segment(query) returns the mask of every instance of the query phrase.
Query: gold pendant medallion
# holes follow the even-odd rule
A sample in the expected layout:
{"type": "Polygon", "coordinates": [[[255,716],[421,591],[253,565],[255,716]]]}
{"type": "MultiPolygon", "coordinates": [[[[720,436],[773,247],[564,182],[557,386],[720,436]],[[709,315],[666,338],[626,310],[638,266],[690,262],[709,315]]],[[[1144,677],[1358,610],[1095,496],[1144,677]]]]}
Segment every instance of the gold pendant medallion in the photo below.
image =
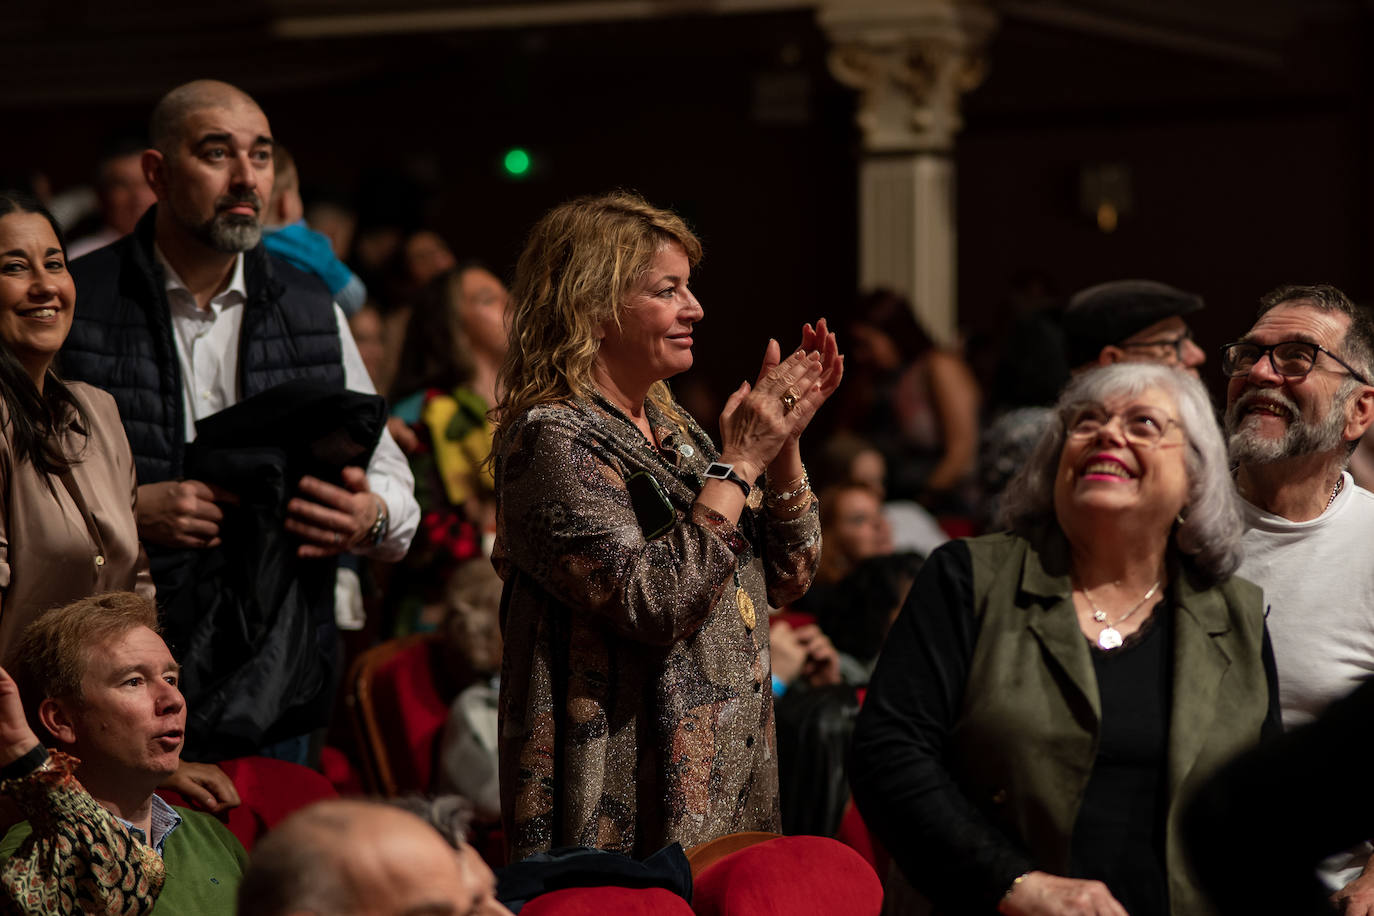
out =
{"type": "Polygon", "coordinates": [[[741,587],[737,587],[736,599],[738,611],[747,630],[751,631],[756,625],[757,619],[754,604],[745,590],[741,587]]]}

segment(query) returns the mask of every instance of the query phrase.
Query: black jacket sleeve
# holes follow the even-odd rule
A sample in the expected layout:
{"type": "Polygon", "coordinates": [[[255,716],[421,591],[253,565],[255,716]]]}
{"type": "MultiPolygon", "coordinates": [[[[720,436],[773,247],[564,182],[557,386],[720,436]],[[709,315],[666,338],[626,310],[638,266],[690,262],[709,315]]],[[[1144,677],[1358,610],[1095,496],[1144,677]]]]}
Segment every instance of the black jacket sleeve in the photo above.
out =
{"type": "Polygon", "coordinates": [[[850,761],[851,785],[860,813],[914,887],[945,913],[991,913],[1016,877],[1036,867],[1028,855],[992,824],[962,791],[946,764],[946,743],[959,717],[979,627],[973,612],[972,560],[966,543],[953,542],[937,550],[926,563],[886,641],[859,716],[850,761]]]}

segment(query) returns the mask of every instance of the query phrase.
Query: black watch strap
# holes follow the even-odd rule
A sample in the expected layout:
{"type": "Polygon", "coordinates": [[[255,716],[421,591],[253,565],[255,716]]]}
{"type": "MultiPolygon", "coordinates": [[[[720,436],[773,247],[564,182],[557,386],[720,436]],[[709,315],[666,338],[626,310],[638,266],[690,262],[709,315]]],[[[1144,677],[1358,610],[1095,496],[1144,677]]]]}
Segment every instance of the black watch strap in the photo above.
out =
{"type": "Polygon", "coordinates": [[[744,478],[734,471],[733,464],[714,462],[708,466],[703,473],[706,478],[724,480],[731,482],[739,486],[747,500],[753,488],[744,478]]]}
{"type": "Polygon", "coordinates": [[[0,769],[0,781],[21,778],[28,775],[41,766],[47,760],[49,755],[47,750],[41,742],[33,748],[0,769]]]}

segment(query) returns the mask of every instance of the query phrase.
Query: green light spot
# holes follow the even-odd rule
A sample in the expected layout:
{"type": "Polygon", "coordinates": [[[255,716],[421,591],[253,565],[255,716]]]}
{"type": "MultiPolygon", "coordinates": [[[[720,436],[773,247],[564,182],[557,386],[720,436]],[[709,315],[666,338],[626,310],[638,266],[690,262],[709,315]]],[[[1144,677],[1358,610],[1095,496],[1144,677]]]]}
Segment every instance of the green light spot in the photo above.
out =
{"type": "Polygon", "coordinates": [[[504,167],[509,174],[515,176],[525,175],[528,171],[532,162],[529,155],[524,149],[516,148],[508,151],[504,158],[504,167]]]}

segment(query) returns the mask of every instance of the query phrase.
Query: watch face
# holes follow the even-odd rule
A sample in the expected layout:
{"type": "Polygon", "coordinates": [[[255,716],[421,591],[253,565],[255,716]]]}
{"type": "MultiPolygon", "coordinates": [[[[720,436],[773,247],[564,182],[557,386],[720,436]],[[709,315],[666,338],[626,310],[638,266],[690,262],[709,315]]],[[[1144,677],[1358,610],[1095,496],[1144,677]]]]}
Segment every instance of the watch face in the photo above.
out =
{"type": "Polygon", "coordinates": [[[733,470],[732,465],[720,463],[713,463],[708,466],[704,472],[704,476],[711,478],[723,479],[727,478],[733,470]]]}

